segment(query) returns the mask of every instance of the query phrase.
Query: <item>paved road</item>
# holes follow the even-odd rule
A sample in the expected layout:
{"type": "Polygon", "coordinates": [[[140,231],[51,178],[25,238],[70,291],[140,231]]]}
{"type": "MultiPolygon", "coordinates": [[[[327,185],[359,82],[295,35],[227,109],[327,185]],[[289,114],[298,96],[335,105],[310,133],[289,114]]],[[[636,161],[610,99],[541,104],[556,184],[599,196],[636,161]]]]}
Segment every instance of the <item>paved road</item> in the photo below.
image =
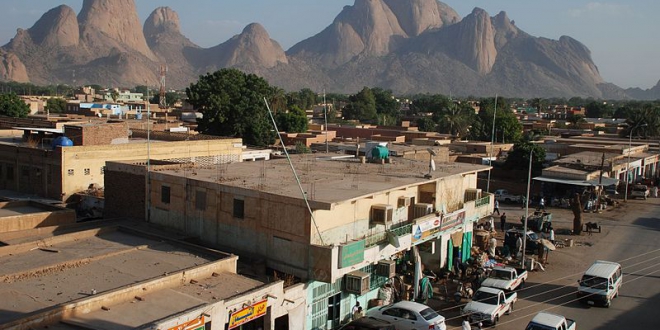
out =
{"type": "MultiPolygon", "coordinates": [[[[535,271],[530,274],[526,287],[518,293],[520,298],[513,313],[502,318],[495,329],[524,329],[529,320],[539,311],[544,310],[564,315],[577,321],[578,329],[583,330],[627,329],[660,329],[660,277],[660,199],[631,200],[625,205],[596,214],[585,214],[585,222],[600,222],[603,232],[576,237],[559,234],[557,239],[572,238],[576,245],[551,252],[546,271],[535,271]],[[618,298],[614,300],[610,308],[590,307],[577,302],[575,294],[578,280],[591,263],[598,259],[620,262],[623,266],[624,282],[618,298]]],[[[549,209],[553,214],[553,224],[557,232],[562,233],[572,228],[572,212],[564,209],[549,209]]],[[[440,313],[448,318],[448,329],[460,329],[460,321],[456,316],[457,308],[449,309],[445,307],[440,313]]],[[[502,208],[507,214],[509,219],[518,219],[524,212],[519,208],[506,206],[502,208]]]]}

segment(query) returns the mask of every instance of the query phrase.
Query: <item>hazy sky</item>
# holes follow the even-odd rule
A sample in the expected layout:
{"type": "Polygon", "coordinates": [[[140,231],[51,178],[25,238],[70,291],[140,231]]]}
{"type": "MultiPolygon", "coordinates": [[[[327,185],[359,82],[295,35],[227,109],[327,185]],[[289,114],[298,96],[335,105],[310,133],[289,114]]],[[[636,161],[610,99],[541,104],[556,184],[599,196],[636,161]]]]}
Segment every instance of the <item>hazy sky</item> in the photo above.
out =
{"type": "MultiPolygon", "coordinates": [[[[521,29],[534,36],[556,39],[563,35],[571,36],[586,45],[592,52],[592,57],[604,79],[625,88],[632,87],[650,88],[660,80],[660,19],[656,18],[660,10],[660,0],[614,0],[610,1],[566,0],[445,0],[463,17],[470,13],[474,7],[484,8],[492,17],[503,10],[521,29]]],[[[220,44],[241,31],[248,23],[259,22],[264,26],[272,38],[280,43],[285,50],[300,41],[314,35],[330,24],[345,5],[353,5],[353,0],[135,0],[142,23],[154,9],[160,6],[168,6],[179,14],[183,34],[199,46],[208,47],[220,44]]],[[[82,5],[82,0],[2,0],[2,12],[0,16],[0,44],[5,45],[15,34],[17,28],[29,28],[48,10],[62,4],[69,5],[78,13],[82,5]]]]}

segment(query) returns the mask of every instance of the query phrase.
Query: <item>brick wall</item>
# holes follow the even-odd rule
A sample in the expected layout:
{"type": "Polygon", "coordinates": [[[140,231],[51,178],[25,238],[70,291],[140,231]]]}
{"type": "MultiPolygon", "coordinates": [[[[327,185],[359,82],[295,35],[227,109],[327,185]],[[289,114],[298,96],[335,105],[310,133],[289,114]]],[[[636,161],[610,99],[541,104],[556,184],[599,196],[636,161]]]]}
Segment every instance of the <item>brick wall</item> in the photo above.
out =
{"type": "Polygon", "coordinates": [[[105,201],[104,218],[115,218],[124,217],[145,220],[145,176],[144,171],[130,172],[126,172],[113,169],[110,163],[105,173],[105,180],[104,185],[105,201]]]}

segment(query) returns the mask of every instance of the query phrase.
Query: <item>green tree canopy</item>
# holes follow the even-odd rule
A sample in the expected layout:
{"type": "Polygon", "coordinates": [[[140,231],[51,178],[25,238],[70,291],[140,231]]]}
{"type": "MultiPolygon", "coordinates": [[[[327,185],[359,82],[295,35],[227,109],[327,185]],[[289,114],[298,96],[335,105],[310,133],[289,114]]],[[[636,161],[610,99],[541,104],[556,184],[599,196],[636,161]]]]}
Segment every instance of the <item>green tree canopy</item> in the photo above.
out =
{"type": "Polygon", "coordinates": [[[509,169],[528,169],[529,165],[530,150],[532,154],[532,169],[537,171],[541,169],[545,160],[546,154],[545,149],[537,144],[528,142],[522,142],[514,145],[513,150],[509,153],[504,166],[509,169]]]}
{"type": "Polygon", "coordinates": [[[598,101],[591,101],[586,105],[586,109],[585,111],[586,117],[591,118],[611,118],[614,112],[612,108],[605,103],[598,101]]]}
{"type": "Polygon", "coordinates": [[[197,131],[207,134],[223,136],[242,137],[245,144],[258,146],[266,146],[274,142],[275,135],[267,109],[262,98],[270,99],[274,93],[274,87],[270,86],[266,80],[254,74],[247,74],[235,69],[221,69],[221,70],[201,76],[197,83],[193,83],[186,89],[187,101],[203,114],[203,118],[199,119],[197,131]]]}
{"type": "Polygon", "coordinates": [[[378,115],[379,124],[386,125],[394,125],[398,122],[399,116],[399,103],[394,96],[391,90],[384,90],[380,88],[371,89],[375,99],[376,108],[376,112],[378,115]]]}
{"type": "Polygon", "coordinates": [[[416,95],[411,98],[412,102],[410,105],[410,109],[413,114],[424,113],[435,113],[449,107],[450,101],[446,96],[440,95],[429,95],[419,94],[421,95],[416,95]]]}
{"type": "Polygon", "coordinates": [[[373,93],[370,88],[364,87],[360,92],[349,97],[349,102],[344,109],[342,113],[344,118],[348,120],[358,120],[362,122],[374,123],[377,117],[376,108],[376,101],[373,93]]]}
{"type": "Polygon", "coordinates": [[[8,94],[0,94],[0,115],[5,116],[17,118],[23,118],[27,117],[30,112],[30,109],[28,105],[14,93],[10,93],[8,94]]]}
{"type": "Polygon", "coordinates": [[[646,138],[660,136],[660,107],[654,107],[648,106],[643,109],[631,111],[630,115],[626,121],[627,127],[620,132],[620,137],[630,137],[632,132],[632,138],[641,137],[646,138]]]}
{"type": "MultiPolygon", "coordinates": [[[[511,110],[506,100],[502,98],[498,98],[497,103],[497,109],[495,115],[495,126],[498,136],[503,136],[504,141],[516,143],[520,141],[522,137],[522,125],[516,116],[511,110]]],[[[493,116],[495,109],[495,102],[493,98],[481,100],[481,108],[478,115],[473,123],[469,133],[472,140],[491,141],[493,132],[493,116]]]]}
{"type": "Polygon", "coordinates": [[[417,119],[417,124],[419,131],[426,132],[435,132],[436,130],[436,123],[431,118],[427,117],[425,117],[417,119]]]}
{"type": "Polygon", "coordinates": [[[475,118],[474,110],[468,103],[463,103],[449,102],[446,108],[443,108],[439,111],[434,112],[433,117],[434,121],[439,125],[439,132],[459,136],[466,136],[469,128],[475,118]]]}
{"type": "Polygon", "coordinates": [[[306,132],[308,127],[308,123],[307,116],[305,111],[294,105],[288,112],[278,112],[276,116],[276,120],[277,124],[279,130],[291,133],[299,133],[306,132]]]}
{"type": "Polygon", "coordinates": [[[65,99],[59,98],[51,98],[47,100],[45,109],[50,113],[61,113],[65,112],[67,103],[65,99]]]}

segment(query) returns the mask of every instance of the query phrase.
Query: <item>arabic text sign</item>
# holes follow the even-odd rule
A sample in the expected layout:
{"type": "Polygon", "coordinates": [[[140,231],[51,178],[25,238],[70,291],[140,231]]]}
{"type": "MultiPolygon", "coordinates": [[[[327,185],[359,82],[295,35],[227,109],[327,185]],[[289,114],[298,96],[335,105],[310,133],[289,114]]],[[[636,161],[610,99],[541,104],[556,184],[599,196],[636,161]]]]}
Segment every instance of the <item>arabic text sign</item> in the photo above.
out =
{"type": "Polygon", "coordinates": [[[438,232],[442,222],[439,217],[435,216],[437,217],[433,217],[419,221],[413,226],[413,235],[412,239],[414,243],[415,242],[424,239],[437,232],[438,232]]]}
{"type": "Polygon", "coordinates": [[[460,226],[464,223],[465,217],[465,212],[464,210],[460,210],[443,216],[442,221],[441,231],[445,231],[455,227],[460,226]]]}
{"type": "Polygon", "coordinates": [[[263,300],[252,305],[237,311],[231,314],[229,322],[228,329],[232,329],[237,327],[248,322],[258,318],[266,314],[267,310],[267,300],[263,300]]]}
{"type": "Polygon", "coordinates": [[[195,319],[168,329],[169,330],[204,330],[205,328],[205,320],[204,315],[200,317],[195,319]]]}

